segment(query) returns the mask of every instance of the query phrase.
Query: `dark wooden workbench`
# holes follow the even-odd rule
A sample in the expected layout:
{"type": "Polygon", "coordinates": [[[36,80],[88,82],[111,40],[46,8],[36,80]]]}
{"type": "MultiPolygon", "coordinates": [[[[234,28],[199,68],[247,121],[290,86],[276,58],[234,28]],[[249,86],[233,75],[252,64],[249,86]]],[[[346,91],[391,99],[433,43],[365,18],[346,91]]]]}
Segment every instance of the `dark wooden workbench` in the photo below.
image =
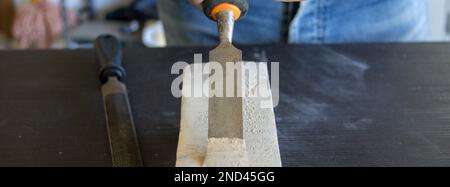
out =
{"type": "MultiPolygon", "coordinates": [[[[450,44],[378,44],[374,45],[290,46],[255,46],[243,47],[246,60],[264,60],[281,62],[281,102],[276,111],[281,152],[284,166],[450,166],[450,44]]],[[[59,51],[0,51],[0,166],[110,166],[109,148],[95,57],[93,50],[63,50],[59,51]]],[[[170,75],[170,68],[175,61],[193,62],[193,52],[207,53],[207,48],[132,49],[126,48],[124,60],[129,74],[127,82],[130,98],[146,166],[174,166],[178,136],[180,100],[172,97],[170,90],[172,80],[178,75],[170,75]]]]}

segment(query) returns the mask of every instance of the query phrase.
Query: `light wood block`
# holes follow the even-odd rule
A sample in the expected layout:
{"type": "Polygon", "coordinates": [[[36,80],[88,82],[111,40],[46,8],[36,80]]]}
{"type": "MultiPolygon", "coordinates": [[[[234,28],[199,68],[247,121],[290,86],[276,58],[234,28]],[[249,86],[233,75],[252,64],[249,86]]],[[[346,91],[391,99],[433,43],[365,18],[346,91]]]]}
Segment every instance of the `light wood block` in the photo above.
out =
{"type": "MultiPolygon", "coordinates": [[[[194,167],[209,166],[216,167],[228,166],[273,167],[281,167],[281,162],[274,112],[273,107],[262,107],[263,101],[266,105],[273,102],[270,94],[269,97],[244,97],[244,142],[238,142],[231,140],[208,140],[208,97],[182,97],[182,104],[180,128],[176,167],[194,167]],[[227,149],[232,151],[223,151],[227,149]],[[245,151],[248,153],[244,156],[245,151]]],[[[258,78],[253,74],[245,77],[246,95],[261,88],[270,93],[268,70],[265,64],[258,84],[258,78]]],[[[190,65],[184,72],[183,87],[183,92],[194,88],[194,82],[200,84],[201,79],[193,80],[192,71],[198,71],[200,67],[190,65]]]]}

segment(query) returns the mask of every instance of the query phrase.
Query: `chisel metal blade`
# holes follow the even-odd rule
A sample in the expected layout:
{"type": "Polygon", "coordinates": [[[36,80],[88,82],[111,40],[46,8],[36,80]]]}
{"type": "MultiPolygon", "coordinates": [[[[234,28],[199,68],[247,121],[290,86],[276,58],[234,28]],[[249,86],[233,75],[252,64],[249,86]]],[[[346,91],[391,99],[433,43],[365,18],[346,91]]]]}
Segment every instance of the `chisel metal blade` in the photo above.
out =
{"type": "Polygon", "coordinates": [[[242,76],[238,76],[239,70],[235,71],[233,77],[234,92],[233,97],[226,97],[227,88],[226,75],[226,63],[229,62],[237,63],[242,61],[242,51],[234,47],[231,43],[226,42],[219,45],[217,48],[210,52],[210,62],[217,62],[221,64],[224,78],[223,87],[223,97],[218,97],[214,96],[209,98],[208,133],[208,138],[236,138],[243,139],[243,98],[237,94],[238,90],[238,86],[240,86],[240,80],[237,79],[242,76]]]}
{"type": "Polygon", "coordinates": [[[242,91],[241,87],[242,71],[242,51],[232,45],[232,41],[235,21],[241,16],[241,12],[245,13],[248,8],[248,3],[245,1],[223,1],[207,0],[203,3],[206,16],[210,16],[213,20],[217,22],[220,43],[217,48],[216,48],[210,52],[209,57],[210,62],[214,63],[215,62],[220,64],[222,68],[222,89],[218,88],[218,84],[214,85],[215,94],[212,94],[209,99],[208,128],[208,138],[232,138],[243,139],[243,96],[238,92],[242,91]],[[227,63],[233,65],[233,72],[227,69],[227,63]],[[222,94],[217,94],[218,90],[222,92],[222,94]]]}

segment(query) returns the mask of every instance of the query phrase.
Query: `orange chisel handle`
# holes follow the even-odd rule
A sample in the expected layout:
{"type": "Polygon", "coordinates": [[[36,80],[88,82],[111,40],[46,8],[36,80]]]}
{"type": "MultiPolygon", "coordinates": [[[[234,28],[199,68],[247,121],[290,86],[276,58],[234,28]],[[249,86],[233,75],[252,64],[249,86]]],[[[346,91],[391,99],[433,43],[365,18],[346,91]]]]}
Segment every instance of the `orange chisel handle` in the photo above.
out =
{"type": "Polygon", "coordinates": [[[247,12],[249,7],[248,0],[206,0],[202,2],[203,8],[203,9],[206,16],[215,21],[217,21],[217,14],[220,12],[225,11],[229,11],[233,12],[235,19],[236,20],[237,20],[246,15],[247,12]]]}

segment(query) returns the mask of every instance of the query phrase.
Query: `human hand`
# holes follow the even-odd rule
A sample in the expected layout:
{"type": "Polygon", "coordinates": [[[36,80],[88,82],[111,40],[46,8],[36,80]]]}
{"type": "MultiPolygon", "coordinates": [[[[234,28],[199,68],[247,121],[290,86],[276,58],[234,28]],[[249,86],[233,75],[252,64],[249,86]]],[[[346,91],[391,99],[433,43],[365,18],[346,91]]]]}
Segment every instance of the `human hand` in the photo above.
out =
{"type": "MultiPolygon", "coordinates": [[[[51,3],[45,0],[43,0],[20,8],[18,11],[14,21],[13,28],[13,36],[17,43],[17,48],[37,48],[41,49],[50,47],[51,43],[60,36],[63,31],[63,22],[60,15],[61,14],[60,9],[57,5],[51,3]]],[[[68,19],[70,25],[74,25],[76,21],[76,16],[74,12],[68,12],[68,19]]]]}
{"type": "MultiPolygon", "coordinates": [[[[191,2],[192,3],[197,6],[197,7],[202,8],[201,3],[205,0],[190,0],[191,2]]],[[[299,2],[303,0],[276,0],[274,1],[287,2],[299,2]]]]}

